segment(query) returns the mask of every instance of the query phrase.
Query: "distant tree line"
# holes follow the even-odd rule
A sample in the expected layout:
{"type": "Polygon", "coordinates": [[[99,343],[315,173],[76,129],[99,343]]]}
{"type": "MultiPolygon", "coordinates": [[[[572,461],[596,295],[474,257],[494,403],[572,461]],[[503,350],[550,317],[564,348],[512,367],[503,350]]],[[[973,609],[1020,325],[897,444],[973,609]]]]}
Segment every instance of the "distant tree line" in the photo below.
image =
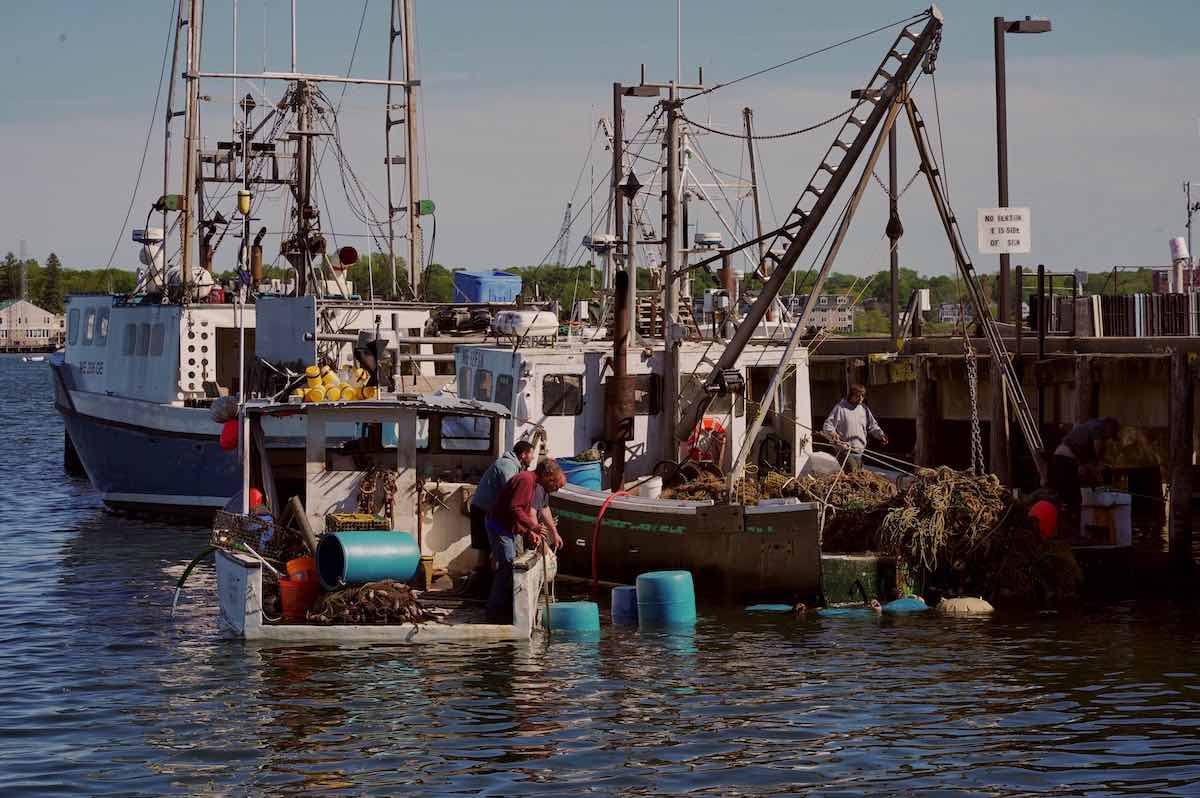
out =
{"type": "MultiPolygon", "coordinates": [[[[53,251],[43,265],[35,259],[26,259],[27,299],[40,307],[61,314],[65,296],[75,293],[129,293],[135,289],[135,272],[121,268],[65,269],[53,251]]],[[[522,276],[525,296],[558,301],[563,313],[568,315],[574,301],[597,298],[603,277],[599,266],[590,262],[565,268],[555,264],[513,266],[503,269],[522,276]]],[[[823,293],[848,295],[859,304],[870,300],[884,304],[884,309],[862,312],[864,331],[886,331],[890,284],[889,270],[883,269],[867,277],[831,272],[823,289],[823,293]]],[[[360,297],[372,294],[381,299],[408,298],[408,270],[404,258],[395,258],[396,285],[393,290],[391,266],[385,253],[366,254],[347,273],[360,297]]],[[[929,288],[931,305],[967,301],[964,283],[954,275],[922,275],[912,268],[901,268],[899,276],[900,301],[903,306],[916,288],[929,288]]],[[[1153,288],[1150,268],[1125,271],[1089,273],[1083,293],[1149,293],[1153,288]]],[[[425,269],[424,300],[432,302],[453,302],[453,269],[434,262],[425,269]]],[[[0,264],[0,300],[20,296],[22,261],[9,251],[0,264]]],[[[716,275],[704,268],[691,271],[691,293],[694,298],[701,298],[706,289],[719,287],[716,275]]],[[[785,284],[783,294],[807,294],[815,280],[815,274],[799,269],[785,284]]],[[[741,278],[742,294],[752,296],[761,289],[762,281],[750,274],[741,278]]],[[[996,274],[983,274],[980,278],[986,296],[994,298],[996,274]]],[[[267,267],[265,276],[287,280],[293,276],[289,268],[267,267]]],[[[638,271],[638,288],[644,290],[652,287],[646,270],[638,271]]],[[[222,281],[232,281],[236,275],[230,271],[217,275],[222,281]]]]}

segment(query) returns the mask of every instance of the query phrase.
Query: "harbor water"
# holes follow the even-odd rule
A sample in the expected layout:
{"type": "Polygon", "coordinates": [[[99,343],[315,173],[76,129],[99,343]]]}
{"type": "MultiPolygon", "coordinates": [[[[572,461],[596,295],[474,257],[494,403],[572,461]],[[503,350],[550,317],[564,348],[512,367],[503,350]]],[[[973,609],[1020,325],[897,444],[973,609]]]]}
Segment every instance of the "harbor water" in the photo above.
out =
{"type": "Polygon", "coordinates": [[[250,645],[218,636],[211,564],[195,571],[173,616],[170,607],[175,580],[208,540],[204,527],[115,516],[105,511],[84,480],[62,476],[62,426],[52,408],[48,368],[5,355],[0,360],[5,477],[0,486],[6,533],[0,587],[0,795],[332,794],[443,795],[1027,795],[1200,795],[1200,629],[1193,606],[1162,602],[1121,604],[1053,614],[1002,614],[986,619],[919,617],[796,620],[790,616],[753,615],[701,601],[694,633],[646,633],[606,624],[599,638],[472,646],[355,647],[250,645]]]}

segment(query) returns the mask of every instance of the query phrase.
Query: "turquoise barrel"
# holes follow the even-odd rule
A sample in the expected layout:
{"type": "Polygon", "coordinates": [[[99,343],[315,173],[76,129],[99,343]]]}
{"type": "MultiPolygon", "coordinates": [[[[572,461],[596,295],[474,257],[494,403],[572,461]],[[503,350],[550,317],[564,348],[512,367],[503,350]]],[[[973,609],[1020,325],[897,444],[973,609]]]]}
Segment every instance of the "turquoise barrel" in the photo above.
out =
{"type": "Polygon", "coordinates": [[[795,611],[795,606],[790,604],[755,604],[746,606],[744,612],[754,614],[778,614],[791,613],[795,611]]]}
{"type": "Polygon", "coordinates": [[[596,632],[600,630],[599,608],[596,602],[580,601],[558,602],[549,604],[549,624],[551,631],[588,632],[596,632]]]}
{"type": "Polygon", "coordinates": [[[903,597],[882,605],[882,612],[891,614],[910,613],[917,613],[930,610],[922,598],[914,596],[903,597]]]}
{"type": "Polygon", "coordinates": [[[656,571],[638,575],[636,582],[639,624],[650,625],[674,625],[695,623],[697,617],[694,586],[691,573],[687,571],[656,571]]]}
{"type": "Polygon", "coordinates": [[[635,586],[617,586],[612,589],[611,598],[611,611],[613,624],[632,625],[638,624],[638,608],[637,591],[635,586]]]}
{"type": "Polygon", "coordinates": [[[345,585],[388,579],[406,582],[416,573],[420,560],[419,548],[413,536],[406,532],[388,531],[344,531],[324,535],[318,545],[315,557],[319,578],[324,588],[329,591],[345,585]]]}
{"type": "Polygon", "coordinates": [[[569,458],[558,458],[557,461],[568,483],[592,490],[598,491],[602,490],[602,475],[600,461],[586,461],[569,458]]]}

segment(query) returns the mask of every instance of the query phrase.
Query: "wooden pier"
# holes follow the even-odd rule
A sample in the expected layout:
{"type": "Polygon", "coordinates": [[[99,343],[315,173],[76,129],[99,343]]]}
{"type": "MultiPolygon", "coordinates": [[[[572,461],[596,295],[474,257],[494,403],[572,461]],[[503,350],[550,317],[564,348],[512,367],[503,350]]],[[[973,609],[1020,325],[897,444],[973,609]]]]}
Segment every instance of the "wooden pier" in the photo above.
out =
{"type": "MultiPolygon", "coordinates": [[[[1194,456],[1196,449],[1195,400],[1200,337],[1096,338],[1047,336],[1043,358],[1037,357],[1035,340],[1005,339],[1021,381],[1025,398],[1036,415],[1050,452],[1074,423],[1100,416],[1114,416],[1124,426],[1119,448],[1104,464],[1128,480],[1141,518],[1166,524],[1170,570],[1189,572],[1193,561],[1192,511],[1194,456]]],[[[814,429],[819,429],[825,414],[844,394],[848,384],[858,382],[868,387],[868,403],[892,439],[887,451],[921,465],[968,466],[972,410],[967,385],[966,357],[962,337],[925,337],[906,340],[898,352],[891,338],[836,337],[825,340],[811,359],[810,374],[814,429]]],[[[983,339],[971,339],[977,358],[978,387],[976,404],[988,466],[1003,482],[1029,491],[1039,486],[1036,469],[1013,420],[993,424],[993,419],[1004,418],[1005,396],[992,388],[1000,383],[983,339]]]]}

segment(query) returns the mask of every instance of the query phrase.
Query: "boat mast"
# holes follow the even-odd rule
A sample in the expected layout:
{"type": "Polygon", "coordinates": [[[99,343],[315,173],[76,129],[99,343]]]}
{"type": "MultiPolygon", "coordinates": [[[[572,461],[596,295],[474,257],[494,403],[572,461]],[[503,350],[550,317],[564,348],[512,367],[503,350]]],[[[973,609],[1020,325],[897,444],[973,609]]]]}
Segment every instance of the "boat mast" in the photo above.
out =
{"type": "Polygon", "coordinates": [[[405,65],[404,86],[406,142],[409,239],[409,280],[413,298],[419,299],[423,292],[422,244],[420,223],[419,177],[417,155],[417,115],[415,91],[418,82],[414,79],[415,61],[412,10],[412,0],[403,0],[403,25],[405,65]]]}
{"type": "Polygon", "coordinates": [[[167,215],[168,210],[165,198],[170,192],[171,131],[172,121],[179,114],[174,111],[175,79],[178,74],[178,65],[180,45],[180,35],[184,27],[188,23],[182,2],[178,6],[173,41],[171,67],[168,76],[168,92],[166,105],[164,129],[164,161],[162,201],[162,225],[164,236],[168,227],[167,215]]]}
{"type": "Polygon", "coordinates": [[[199,92],[200,55],[203,7],[203,0],[190,0],[188,20],[188,43],[187,61],[188,67],[185,118],[184,198],[182,203],[181,236],[182,270],[181,279],[184,299],[186,300],[191,272],[191,241],[193,220],[193,193],[197,182],[195,177],[198,130],[197,108],[199,92]]]}

